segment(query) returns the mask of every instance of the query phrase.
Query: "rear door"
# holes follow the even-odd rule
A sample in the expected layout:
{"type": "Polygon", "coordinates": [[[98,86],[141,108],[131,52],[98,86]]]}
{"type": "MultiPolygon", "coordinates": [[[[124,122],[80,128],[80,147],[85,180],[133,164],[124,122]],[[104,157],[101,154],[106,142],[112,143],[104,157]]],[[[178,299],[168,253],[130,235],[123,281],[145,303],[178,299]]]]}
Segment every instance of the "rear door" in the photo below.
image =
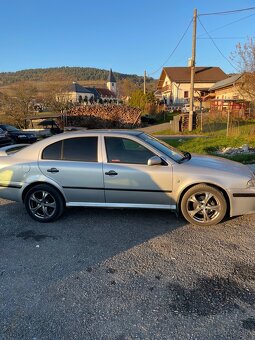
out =
{"type": "Polygon", "coordinates": [[[39,168],[44,175],[57,183],[63,188],[68,202],[76,202],[104,203],[104,189],[102,167],[101,154],[97,136],[88,136],[84,137],[67,138],[48,146],[42,151],[41,158],[39,161],[39,168]]]}

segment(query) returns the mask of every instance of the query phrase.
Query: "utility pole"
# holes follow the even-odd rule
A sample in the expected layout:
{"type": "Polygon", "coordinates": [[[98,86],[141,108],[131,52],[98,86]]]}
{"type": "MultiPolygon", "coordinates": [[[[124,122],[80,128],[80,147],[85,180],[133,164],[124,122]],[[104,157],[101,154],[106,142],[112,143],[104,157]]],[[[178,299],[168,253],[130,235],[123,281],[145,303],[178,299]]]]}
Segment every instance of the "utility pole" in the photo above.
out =
{"type": "Polygon", "coordinates": [[[196,61],[195,63],[196,55],[196,36],[197,16],[197,9],[194,9],[193,20],[193,25],[192,44],[192,48],[191,67],[191,74],[190,93],[190,103],[189,120],[189,124],[188,128],[190,132],[191,131],[193,130],[193,117],[194,97],[194,81],[195,71],[195,67],[196,61]]]}
{"type": "Polygon", "coordinates": [[[144,72],[144,94],[146,94],[146,69],[144,72]]]}

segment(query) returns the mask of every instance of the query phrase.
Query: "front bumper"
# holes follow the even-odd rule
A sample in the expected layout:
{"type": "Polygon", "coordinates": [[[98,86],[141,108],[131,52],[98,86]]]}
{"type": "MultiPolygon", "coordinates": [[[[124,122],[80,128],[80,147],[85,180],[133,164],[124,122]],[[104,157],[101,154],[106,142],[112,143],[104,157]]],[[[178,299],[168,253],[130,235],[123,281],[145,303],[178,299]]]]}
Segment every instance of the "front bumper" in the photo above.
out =
{"type": "Polygon", "coordinates": [[[255,213],[255,188],[249,188],[245,189],[236,189],[231,191],[230,196],[230,216],[236,216],[240,215],[247,214],[255,213]]]}

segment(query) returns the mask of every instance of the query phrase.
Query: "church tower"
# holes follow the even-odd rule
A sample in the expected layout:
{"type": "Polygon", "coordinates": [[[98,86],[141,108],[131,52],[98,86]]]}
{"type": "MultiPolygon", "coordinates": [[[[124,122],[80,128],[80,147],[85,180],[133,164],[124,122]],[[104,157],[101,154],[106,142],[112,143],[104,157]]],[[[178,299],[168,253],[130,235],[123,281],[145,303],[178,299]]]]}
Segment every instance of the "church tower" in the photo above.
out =
{"type": "Polygon", "coordinates": [[[113,74],[112,69],[110,69],[107,81],[107,88],[111,91],[116,95],[117,93],[117,85],[116,80],[113,74]]]}

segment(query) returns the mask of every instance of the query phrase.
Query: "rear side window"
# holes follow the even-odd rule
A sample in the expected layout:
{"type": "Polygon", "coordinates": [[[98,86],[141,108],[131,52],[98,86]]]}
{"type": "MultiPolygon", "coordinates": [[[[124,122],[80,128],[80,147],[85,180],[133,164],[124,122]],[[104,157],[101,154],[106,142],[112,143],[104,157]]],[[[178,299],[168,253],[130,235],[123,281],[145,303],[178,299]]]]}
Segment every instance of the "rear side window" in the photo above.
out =
{"type": "Polygon", "coordinates": [[[63,155],[62,159],[65,160],[76,161],[93,162],[97,162],[97,137],[86,137],[84,138],[77,138],[67,139],[63,140],[63,155]]]}
{"type": "Polygon", "coordinates": [[[48,146],[44,149],[42,155],[42,159],[55,160],[77,161],[88,162],[97,162],[97,137],[80,137],[74,138],[66,139],[48,146]]]}
{"type": "Polygon", "coordinates": [[[43,151],[42,155],[42,159],[53,160],[60,160],[61,158],[62,141],[60,141],[52,144],[46,147],[43,151]]]}

